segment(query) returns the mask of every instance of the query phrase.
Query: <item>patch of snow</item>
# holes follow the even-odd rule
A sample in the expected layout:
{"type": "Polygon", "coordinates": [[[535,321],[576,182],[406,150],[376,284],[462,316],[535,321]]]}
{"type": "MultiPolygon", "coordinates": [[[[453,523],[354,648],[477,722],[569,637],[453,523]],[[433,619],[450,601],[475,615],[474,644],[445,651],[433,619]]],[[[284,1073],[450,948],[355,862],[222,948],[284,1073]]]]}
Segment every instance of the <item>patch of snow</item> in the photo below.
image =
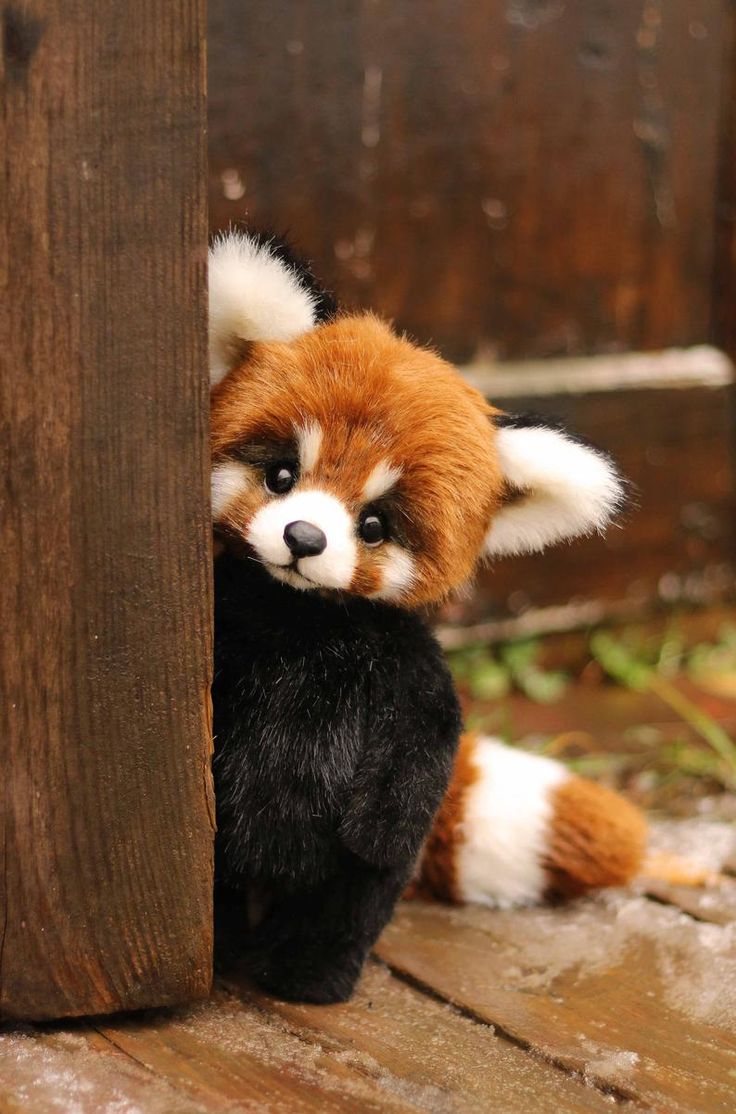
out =
{"type": "Polygon", "coordinates": [[[624,1083],[629,1076],[631,1072],[640,1061],[640,1055],[634,1051],[613,1049],[585,1039],[581,1043],[588,1048],[591,1058],[586,1061],[583,1073],[585,1080],[592,1083],[602,1078],[608,1083],[624,1083]]]}
{"type": "Polygon", "coordinates": [[[77,1114],[170,1114],[173,1102],[181,1102],[177,1109],[184,1114],[194,1114],[197,1108],[167,1086],[140,1079],[142,1074],[133,1064],[120,1066],[115,1053],[106,1054],[90,1047],[83,1037],[72,1032],[40,1038],[38,1031],[29,1026],[0,1028],[0,1093],[22,1109],[77,1114]],[[131,1095],[146,1096],[145,1106],[131,1095]]]}
{"type": "MultiPolygon", "coordinates": [[[[694,1021],[732,1028],[736,1025],[736,922],[724,926],[699,922],[675,907],[658,904],[635,892],[611,890],[564,907],[526,910],[509,913],[472,909],[450,912],[449,919],[465,932],[472,926],[487,935],[489,952],[496,946],[493,936],[502,937],[504,956],[508,955],[501,983],[497,971],[477,971],[475,991],[486,977],[489,991],[501,987],[549,996],[552,1001],[578,983],[583,989],[590,978],[619,967],[625,970],[628,956],[640,956],[643,948],[652,956],[652,984],[640,990],[694,1021]]],[[[719,831],[720,855],[728,844],[719,831]]]]}
{"type": "Polygon", "coordinates": [[[698,922],[674,908],[634,898],[621,901],[616,919],[629,933],[648,941],[653,947],[662,996],[667,1005],[695,1021],[731,1028],[736,1024],[736,922],[725,926],[698,922]]]}
{"type": "Polygon", "coordinates": [[[736,856],[736,825],[699,817],[685,820],[659,821],[651,826],[650,846],[652,851],[673,854],[705,870],[717,872],[736,856]]]}

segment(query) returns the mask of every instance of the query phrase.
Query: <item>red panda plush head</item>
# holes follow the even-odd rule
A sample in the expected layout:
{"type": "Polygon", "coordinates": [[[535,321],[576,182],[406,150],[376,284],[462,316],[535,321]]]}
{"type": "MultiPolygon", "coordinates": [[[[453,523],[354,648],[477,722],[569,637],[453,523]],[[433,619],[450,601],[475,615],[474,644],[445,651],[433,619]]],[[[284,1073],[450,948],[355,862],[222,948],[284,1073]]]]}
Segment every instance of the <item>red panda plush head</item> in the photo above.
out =
{"type": "Polygon", "coordinates": [[[435,353],[401,337],[371,313],[341,314],[282,243],[253,235],[230,233],[216,241],[210,253],[210,345],[212,384],[212,499],[215,527],[233,546],[243,545],[277,579],[302,590],[335,590],[408,607],[438,602],[470,578],[480,560],[536,550],[556,542],[603,529],[623,503],[623,481],[605,454],[538,420],[501,414],[435,353]]]}

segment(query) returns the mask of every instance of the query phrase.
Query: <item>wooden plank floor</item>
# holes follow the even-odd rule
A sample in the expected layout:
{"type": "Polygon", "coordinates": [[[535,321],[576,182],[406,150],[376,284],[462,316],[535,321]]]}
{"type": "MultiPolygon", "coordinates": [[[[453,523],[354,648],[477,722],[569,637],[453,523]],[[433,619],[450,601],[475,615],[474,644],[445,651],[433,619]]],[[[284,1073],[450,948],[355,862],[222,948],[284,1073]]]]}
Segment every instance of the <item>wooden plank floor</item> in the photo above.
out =
{"type": "Polygon", "coordinates": [[[633,1111],[732,1112],[736,1105],[736,829],[731,821],[698,818],[660,824],[654,834],[659,848],[686,851],[715,874],[703,890],[646,883],[566,907],[506,912],[405,903],[383,936],[354,1001],[342,1007],[314,1007],[282,1004],[259,994],[237,979],[218,984],[210,1002],[190,1008],[60,1025],[5,1027],[0,1030],[0,1113],[66,1111],[72,1114],[158,1114],[224,1111],[284,1112],[319,1111],[535,1112],[602,1111],[617,1105],[633,1111]]]}

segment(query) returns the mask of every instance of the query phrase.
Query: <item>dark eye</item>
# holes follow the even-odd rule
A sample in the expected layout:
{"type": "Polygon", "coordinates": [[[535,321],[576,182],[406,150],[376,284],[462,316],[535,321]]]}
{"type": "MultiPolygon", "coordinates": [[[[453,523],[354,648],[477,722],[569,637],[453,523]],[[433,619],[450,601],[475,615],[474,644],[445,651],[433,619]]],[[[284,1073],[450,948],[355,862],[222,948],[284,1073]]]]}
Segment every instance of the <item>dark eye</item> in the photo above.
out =
{"type": "Polygon", "coordinates": [[[264,484],[267,490],[274,494],[284,494],[292,489],[297,479],[297,466],[291,462],[280,461],[266,467],[264,478],[264,484]]]}
{"type": "Polygon", "coordinates": [[[382,515],[374,511],[365,511],[361,516],[359,523],[359,534],[364,543],[368,546],[377,546],[387,539],[388,533],[387,523],[382,515]]]}

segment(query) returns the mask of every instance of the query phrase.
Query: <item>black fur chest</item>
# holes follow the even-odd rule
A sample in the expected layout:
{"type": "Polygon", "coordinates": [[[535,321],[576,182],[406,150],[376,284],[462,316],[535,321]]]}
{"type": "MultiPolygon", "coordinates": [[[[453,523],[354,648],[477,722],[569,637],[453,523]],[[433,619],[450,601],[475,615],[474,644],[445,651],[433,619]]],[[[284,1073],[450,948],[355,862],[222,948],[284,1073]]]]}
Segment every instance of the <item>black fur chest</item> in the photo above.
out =
{"type": "Polygon", "coordinates": [[[419,619],[396,609],[360,600],[335,601],[277,584],[257,563],[224,556],[217,561],[215,589],[216,611],[215,678],[213,688],[215,743],[214,769],[218,812],[218,873],[231,883],[280,882],[287,886],[313,884],[333,871],[341,853],[340,835],[357,770],[367,770],[379,797],[395,775],[409,701],[425,700],[429,711],[448,717],[448,729],[456,734],[459,722],[454,695],[443,660],[430,633],[419,619]]]}

